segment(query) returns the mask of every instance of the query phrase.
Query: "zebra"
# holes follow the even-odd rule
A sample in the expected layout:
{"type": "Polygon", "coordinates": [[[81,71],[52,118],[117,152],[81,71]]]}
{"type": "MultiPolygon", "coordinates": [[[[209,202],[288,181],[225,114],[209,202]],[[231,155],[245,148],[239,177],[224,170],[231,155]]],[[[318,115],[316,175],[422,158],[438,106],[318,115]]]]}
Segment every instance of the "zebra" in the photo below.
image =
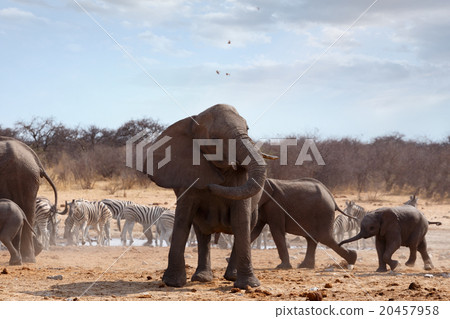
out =
{"type": "Polygon", "coordinates": [[[119,218],[122,214],[123,210],[126,206],[134,204],[132,201],[119,200],[111,199],[104,199],[100,201],[100,202],[104,203],[110,210],[112,214],[112,218],[116,220],[119,231],[121,231],[120,218],[119,218]]]}
{"type": "Polygon", "coordinates": [[[45,250],[49,250],[50,233],[48,229],[48,225],[52,216],[52,207],[50,202],[47,198],[43,197],[37,197],[35,205],[35,217],[34,230],[38,236],[38,240],[42,243],[45,250]]]}
{"type": "Polygon", "coordinates": [[[80,230],[81,232],[81,242],[84,246],[86,237],[87,237],[91,245],[93,245],[88,233],[90,226],[94,226],[98,234],[97,245],[102,246],[105,240],[106,245],[110,245],[110,221],[112,217],[111,211],[109,209],[106,205],[100,202],[77,201],[73,200],[70,206],[69,217],[73,218],[73,229],[71,233],[72,238],[74,233],[77,241],[75,241],[78,245],[80,230]],[[105,231],[105,237],[103,236],[105,231]]]}
{"type": "Polygon", "coordinates": [[[156,239],[156,243],[158,246],[158,237],[159,239],[159,246],[162,246],[164,241],[165,241],[168,246],[170,245],[174,224],[175,214],[173,211],[168,210],[164,212],[163,212],[160,218],[155,222],[156,228],[157,237],[156,239]]]}
{"type": "MultiPolygon", "coordinates": [[[[338,242],[342,241],[345,233],[348,233],[349,237],[353,237],[353,229],[357,234],[360,228],[361,222],[367,212],[366,212],[362,206],[356,205],[354,201],[346,201],[347,206],[344,211],[347,215],[355,217],[357,219],[351,219],[343,215],[338,215],[335,219],[333,229],[335,237],[338,242]]],[[[359,249],[359,242],[357,242],[357,249],[359,249]]],[[[365,249],[365,242],[364,247],[365,249]]]]}
{"type": "Polygon", "coordinates": [[[129,245],[132,245],[133,241],[132,233],[135,223],[140,223],[143,227],[143,231],[146,236],[148,240],[147,244],[151,245],[152,241],[151,226],[160,218],[162,214],[169,209],[163,207],[157,206],[148,206],[133,204],[125,207],[121,216],[125,221],[121,234],[121,240],[123,245],[126,246],[127,238],[127,233],[129,238],[129,245]]]}
{"type": "Polygon", "coordinates": [[[411,198],[407,201],[402,204],[404,205],[409,205],[415,207],[417,207],[418,199],[419,199],[415,194],[409,197],[411,198]]]}

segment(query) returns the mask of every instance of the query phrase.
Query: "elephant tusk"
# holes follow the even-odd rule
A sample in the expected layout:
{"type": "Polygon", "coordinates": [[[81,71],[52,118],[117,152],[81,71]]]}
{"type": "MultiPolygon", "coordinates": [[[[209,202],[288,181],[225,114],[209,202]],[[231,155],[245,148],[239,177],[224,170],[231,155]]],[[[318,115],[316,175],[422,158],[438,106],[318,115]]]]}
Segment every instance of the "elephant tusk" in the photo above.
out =
{"type": "Polygon", "coordinates": [[[278,159],[279,157],[276,156],[263,153],[261,153],[263,157],[263,158],[267,159],[274,160],[278,159]]]}
{"type": "Polygon", "coordinates": [[[231,162],[231,165],[234,171],[235,169],[235,172],[238,168],[238,163],[236,162],[231,162]]]}

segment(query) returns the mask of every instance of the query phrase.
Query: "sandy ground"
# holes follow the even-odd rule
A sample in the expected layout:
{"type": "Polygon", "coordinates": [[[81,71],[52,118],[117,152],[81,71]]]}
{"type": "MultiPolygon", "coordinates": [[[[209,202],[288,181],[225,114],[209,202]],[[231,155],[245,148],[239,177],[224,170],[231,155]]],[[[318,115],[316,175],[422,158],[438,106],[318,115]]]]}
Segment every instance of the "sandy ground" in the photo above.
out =
{"type": "MultiPolygon", "coordinates": [[[[429,219],[443,222],[442,227],[431,226],[427,235],[429,250],[436,268],[431,271],[425,271],[420,256],[412,269],[403,265],[409,254],[408,248],[402,248],[393,256],[402,263],[396,271],[381,274],[374,272],[377,267],[377,257],[374,248],[358,250],[358,260],[353,270],[339,267],[342,259],[331,250],[324,247],[318,249],[316,259],[316,270],[299,269],[275,270],[280,261],[276,249],[253,249],[252,256],[256,276],[261,280],[261,287],[247,291],[233,289],[233,283],[222,278],[226,265],[226,258],[231,251],[212,247],[211,259],[215,278],[209,283],[188,282],[184,288],[166,287],[160,279],[167,265],[168,247],[74,247],[56,246],[38,256],[36,264],[25,264],[21,266],[8,266],[9,254],[4,250],[0,251],[0,300],[280,300],[306,300],[321,295],[324,300],[450,300],[450,249],[450,204],[423,200],[419,200],[419,207],[429,219]]],[[[176,198],[171,191],[152,187],[147,189],[120,191],[110,196],[98,182],[97,189],[88,191],[80,190],[59,191],[60,202],[74,198],[96,199],[111,198],[127,199],[143,204],[158,204],[174,208],[176,198]]],[[[383,206],[398,205],[406,200],[408,196],[388,196],[368,194],[362,196],[371,200],[357,201],[368,210],[383,206]]],[[[187,247],[185,255],[188,279],[194,273],[197,262],[197,247],[187,247]]],[[[298,247],[290,249],[291,263],[295,266],[303,260],[305,251],[304,242],[297,242],[298,247]]],[[[345,207],[344,201],[357,198],[354,194],[336,194],[336,199],[341,208],[345,207]]],[[[44,184],[39,194],[54,199],[44,184]]],[[[113,237],[119,237],[118,228],[112,223],[113,237]]],[[[139,227],[135,227],[135,238],[141,236],[139,227]]]]}

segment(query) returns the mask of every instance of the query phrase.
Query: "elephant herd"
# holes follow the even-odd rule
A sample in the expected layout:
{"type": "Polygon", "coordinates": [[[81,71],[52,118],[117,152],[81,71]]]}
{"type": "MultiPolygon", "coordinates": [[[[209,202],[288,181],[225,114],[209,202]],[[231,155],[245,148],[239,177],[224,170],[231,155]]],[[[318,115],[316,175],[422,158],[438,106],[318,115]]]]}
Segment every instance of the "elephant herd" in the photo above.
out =
{"type": "MultiPolygon", "coordinates": [[[[232,106],[220,104],[211,107],[197,115],[185,118],[173,124],[163,131],[156,140],[144,146],[139,155],[143,160],[142,171],[154,182],[161,187],[173,189],[177,198],[177,203],[167,268],[162,278],[167,286],[182,287],[187,282],[184,253],[192,225],[198,241],[198,267],[190,280],[204,282],[213,280],[210,253],[211,235],[215,233],[234,234],[234,243],[224,276],[238,288],[255,287],[261,285],[254,273],[251,255],[251,244],[258,236],[265,225],[269,226],[281,260],[277,268],[291,268],[285,237],[286,233],[306,237],[307,247],[305,258],[298,267],[314,268],[317,244],[321,243],[332,249],[352,267],[357,259],[356,251],[345,248],[344,243],[374,236],[379,263],[377,271],[387,271],[386,264],[394,271],[398,263],[390,257],[401,246],[410,247],[410,257],[406,264],[412,267],[418,250],[424,260],[425,270],[434,267],[427,252],[425,236],[429,224],[422,212],[411,206],[381,208],[367,214],[362,220],[360,234],[338,244],[332,235],[336,210],[343,214],[327,187],[317,180],[310,178],[290,180],[268,179],[265,159],[274,160],[273,156],[265,155],[249,137],[247,123],[232,106]]],[[[0,200],[0,239],[11,252],[11,263],[35,262],[35,255],[40,251],[34,248],[32,225],[34,221],[34,206],[41,176],[46,178],[55,191],[55,210],[57,202],[56,189],[35,153],[25,144],[10,138],[0,137],[0,197],[6,200],[0,200]]]]}

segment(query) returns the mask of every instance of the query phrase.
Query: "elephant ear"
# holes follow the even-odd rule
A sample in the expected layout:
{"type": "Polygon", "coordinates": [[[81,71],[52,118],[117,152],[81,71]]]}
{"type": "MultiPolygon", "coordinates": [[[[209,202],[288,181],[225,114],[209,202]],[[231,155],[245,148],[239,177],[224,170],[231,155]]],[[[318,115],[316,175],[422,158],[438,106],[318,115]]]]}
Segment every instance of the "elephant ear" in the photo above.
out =
{"type": "Polygon", "coordinates": [[[396,213],[390,209],[386,209],[381,212],[380,221],[380,236],[383,237],[391,230],[396,231],[394,232],[399,232],[400,230],[398,217],[396,213]]]}
{"type": "Polygon", "coordinates": [[[199,165],[194,165],[193,156],[193,126],[197,125],[191,117],[179,121],[170,126],[151,144],[145,144],[145,140],[140,142],[146,146],[136,146],[136,157],[138,158],[141,153],[143,158],[143,171],[149,175],[150,179],[160,186],[166,188],[176,188],[193,187],[202,189],[206,187],[210,184],[221,184],[224,179],[220,171],[201,154],[199,165]]]}

